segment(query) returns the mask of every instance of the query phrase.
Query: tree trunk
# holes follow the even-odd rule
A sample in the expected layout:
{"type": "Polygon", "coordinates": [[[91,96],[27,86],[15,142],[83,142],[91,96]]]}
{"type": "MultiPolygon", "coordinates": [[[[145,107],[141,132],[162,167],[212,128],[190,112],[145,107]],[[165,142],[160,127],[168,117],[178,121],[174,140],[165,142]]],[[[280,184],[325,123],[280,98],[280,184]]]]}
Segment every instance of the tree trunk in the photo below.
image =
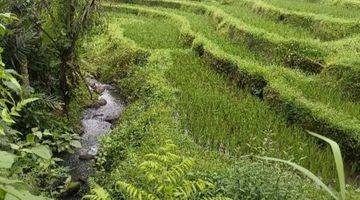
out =
{"type": "MultiPolygon", "coordinates": [[[[28,67],[28,63],[26,58],[19,63],[20,67],[20,71],[22,78],[22,82],[24,89],[25,87],[25,92],[28,93],[28,90],[30,86],[29,74],[28,67]]],[[[27,96],[27,94],[24,95],[27,96]]]]}
{"type": "Polygon", "coordinates": [[[66,34],[67,43],[66,47],[62,49],[60,54],[61,58],[60,71],[60,88],[62,92],[63,102],[64,102],[63,109],[65,113],[68,113],[68,106],[70,102],[71,88],[69,85],[70,80],[68,79],[70,78],[72,73],[71,70],[73,64],[75,60],[75,51],[76,51],[75,47],[76,43],[75,24],[75,0],[67,0],[67,10],[66,17],[67,27],[66,25],[67,31],[67,36],[66,34]]]}

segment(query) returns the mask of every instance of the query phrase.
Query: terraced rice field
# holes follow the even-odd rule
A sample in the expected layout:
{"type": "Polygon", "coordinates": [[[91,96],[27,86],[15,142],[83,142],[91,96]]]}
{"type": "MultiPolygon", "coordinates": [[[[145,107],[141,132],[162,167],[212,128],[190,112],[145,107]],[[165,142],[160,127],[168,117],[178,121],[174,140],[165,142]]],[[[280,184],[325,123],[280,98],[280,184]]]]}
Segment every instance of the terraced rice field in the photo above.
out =
{"type": "Polygon", "coordinates": [[[176,101],[175,107],[180,129],[202,148],[218,151],[237,158],[247,155],[261,155],[290,160],[308,169],[323,178],[329,183],[334,183],[336,178],[333,156],[330,149],[326,144],[310,135],[306,131],[312,131],[332,139],[340,145],[346,165],[346,172],[349,183],[356,184],[360,170],[360,43],[360,14],[357,0],[332,1],[328,0],[268,0],[181,1],[177,0],[134,0],[132,1],[119,1],[104,4],[110,32],[135,49],[166,57],[166,69],[164,75],[167,84],[174,88],[176,101]]]}

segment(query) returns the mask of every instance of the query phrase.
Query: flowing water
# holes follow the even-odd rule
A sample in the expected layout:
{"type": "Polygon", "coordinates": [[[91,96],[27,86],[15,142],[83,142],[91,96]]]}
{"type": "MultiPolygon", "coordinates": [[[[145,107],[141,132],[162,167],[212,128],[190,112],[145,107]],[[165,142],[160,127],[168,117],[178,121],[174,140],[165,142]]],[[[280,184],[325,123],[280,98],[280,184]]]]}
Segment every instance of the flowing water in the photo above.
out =
{"type": "Polygon", "coordinates": [[[78,191],[83,190],[87,188],[87,179],[90,174],[94,172],[94,159],[98,152],[100,144],[100,137],[110,132],[111,130],[111,123],[118,119],[124,107],[124,105],[118,96],[114,87],[109,85],[100,83],[93,79],[87,79],[88,83],[93,91],[98,91],[100,94],[98,102],[92,107],[87,109],[84,113],[83,118],[81,121],[83,129],[83,134],[81,137],[81,143],[82,147],[76,150],[76,152],[68,157],[65,161],[66,165],[70,167],[70,173],[72,177],[72,181],[79,183],[81,188],[73,192],[69,191],[63,199],[81,199],[80,195],[75,193],[82,193],[78,191]]]}

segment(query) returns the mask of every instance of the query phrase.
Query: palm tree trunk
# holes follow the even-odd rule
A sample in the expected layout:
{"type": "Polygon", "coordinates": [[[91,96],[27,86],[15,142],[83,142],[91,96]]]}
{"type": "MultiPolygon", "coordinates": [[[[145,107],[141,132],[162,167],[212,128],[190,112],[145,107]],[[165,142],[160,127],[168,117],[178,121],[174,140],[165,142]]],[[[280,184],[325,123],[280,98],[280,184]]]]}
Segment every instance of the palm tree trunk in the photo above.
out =
{"type": "Polygon", "coordinates": [[[20,62],[20,71],[22,78],[22,83],[24,88],[28,89],[30,86],[29,74],[28,67],[28,63],[27,59],[25,59],[20,62]]]}

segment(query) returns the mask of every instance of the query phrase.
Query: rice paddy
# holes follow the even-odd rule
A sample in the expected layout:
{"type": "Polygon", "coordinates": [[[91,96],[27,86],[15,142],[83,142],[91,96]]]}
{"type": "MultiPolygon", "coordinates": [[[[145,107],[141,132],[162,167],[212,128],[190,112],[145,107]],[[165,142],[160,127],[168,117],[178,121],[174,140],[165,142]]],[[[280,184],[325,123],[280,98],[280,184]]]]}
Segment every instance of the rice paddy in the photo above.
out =
{"type": "MultiPolygon", "coordinates": [[[[203,150],[213,151],[230,156],[236,160],[248,155],[268,156],[292,161],[308,169],[331,185],[336,185],[335,165],[330,147],[307,133],[309,130],[332,139],[339,144],[345,159],[348,184],[358,184],[360,149],[360,108],[358,90],[359,80],[352,77],[359,77],[359,57],[350,52],[358,52],[357,38],[360,13],[353,7],[327,0],[311,1],[307,0],[295,1],[276,0],[266,1],[249,0],[239,1],[218,1],[136,0],[131,2],[123,1],[104,5],[112,32],[118,34],[138,48],[147,52],[151,55],[164,55],[166,70],[160,75],[165,77],[161,82],[174,89],[174,118],[179,121],[178,129],[203,150]],[[328,27],[316,31],[312,28],[322,19],[325,24],[352,24],[351,31],[347,34],[334,33],[331,37],[324,37],[323,33],[334,30],[328,27]],[[252,3],[264,4],[269,10],[254,7],[252,3]],[[275,13],[284,13],[284,19],[274,18],[275,13]],[[302,22],[304,16],[308,16],[308,21],[302,22]],[[303,22],[311,25],[301,26],[303,22]],[[288,15],[291,20],[285,22],[288,15]],[[334,56],[339,56],[335,63],[334,56]],[[335,64],[337,70],[332,71],[335,64]],[[347,69],[340,67],[347,65],[347,69]]],[[[159,77],[150,78],[151,83],[159,82],[159,77]]],[[[152,87],[143,89],[153,91],[152,87]]]]}

